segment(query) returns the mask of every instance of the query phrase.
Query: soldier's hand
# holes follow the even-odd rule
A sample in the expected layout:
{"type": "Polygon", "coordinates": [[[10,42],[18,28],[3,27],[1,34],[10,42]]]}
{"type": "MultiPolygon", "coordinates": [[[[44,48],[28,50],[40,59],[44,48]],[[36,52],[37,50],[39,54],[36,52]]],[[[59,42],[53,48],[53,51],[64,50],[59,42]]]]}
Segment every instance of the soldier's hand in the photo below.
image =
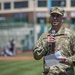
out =
{"type": "Polygon", "coordinates": [[[47,41],[48,43],[52,43],[55,42],[55,38],[54,34],[50,34],[52,35],[48,36],[47,41]]]}
{"type": "Polygon", "coordinates": [[[60,63],[70,64],[69,63],[69,61],[67,57],[63,57],[61,58],[60,59],[60,63]]]}

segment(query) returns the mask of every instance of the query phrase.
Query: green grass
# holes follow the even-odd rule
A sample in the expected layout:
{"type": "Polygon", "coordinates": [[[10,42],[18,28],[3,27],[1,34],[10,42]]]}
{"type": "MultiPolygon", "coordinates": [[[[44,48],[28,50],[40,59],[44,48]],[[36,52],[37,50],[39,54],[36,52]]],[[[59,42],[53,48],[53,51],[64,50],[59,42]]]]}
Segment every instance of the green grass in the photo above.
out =
{"type": "Polygon", "coordinates": [[[42,66],[42,60],[37,60],[39,61],[35,60],[25,60],[23,61],[0,61],[0,75],[41,75],[43,67],[42,69],[43,64],[42,66]]]}

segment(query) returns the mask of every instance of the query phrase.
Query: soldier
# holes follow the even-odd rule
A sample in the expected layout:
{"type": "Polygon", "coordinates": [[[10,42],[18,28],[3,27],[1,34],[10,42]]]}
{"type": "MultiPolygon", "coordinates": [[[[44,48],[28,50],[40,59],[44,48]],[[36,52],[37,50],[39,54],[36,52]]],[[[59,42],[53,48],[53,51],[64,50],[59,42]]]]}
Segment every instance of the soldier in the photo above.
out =
{"type": "Polygon", "coordinates": [[[42,35],[39,39],[34,47],[33,51],[33,55],[36,60],[42,59],[41,58],[46,56],[47,55],[54,53],[58,51],[60,51],[62,55],[62,58],[60,58],[60,63],[56,65],[50,66],[46,66],[45,62],[44,65],[44,73],[42,74],[47,75],[74,75],[74,71],[73,69],[75,62],[75,39],[74,35],[70,29],[64,26],[63,21],[64,10],[61,8],[56,7],[52,7],[50,10],[50,18],[51,26],[52,26],[49,30],[49,31],[43,34],[42,35]],[[52,30],[55,30],[56,31],[56,35],[60,35],[58,36],[53,36],[55,35],[50,33],[52,33],[52,30]],[[52,43],[55,43],[54,50],[53,52],[52,48],[52,43]]]}

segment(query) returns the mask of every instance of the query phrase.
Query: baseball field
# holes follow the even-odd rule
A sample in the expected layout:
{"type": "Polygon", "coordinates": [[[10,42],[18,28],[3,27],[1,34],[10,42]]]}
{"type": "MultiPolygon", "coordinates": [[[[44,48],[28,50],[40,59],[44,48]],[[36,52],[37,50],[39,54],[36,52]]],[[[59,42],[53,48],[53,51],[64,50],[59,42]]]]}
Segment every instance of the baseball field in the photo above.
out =
{"type": "Polygon", "coordinates": [[[6,57],[0,56],[0,75],[41,75],[41,73],[43,69],[43,68],[42,65],[43,67],[42,60],[37,60],[39,61],[35,60],[34,59],[32,53],[33,52],[24,52],[26,53],[19,54],[15,56],[11,57],[6,57]]]}
{"type": "MultiPolygon", "coordinates": [[[[42,59],[40,60],[35,60],[33,57],[33,56],[32,52],[24,52],[26,53],[22,53],[12,57],[6,57],[0,56],[0,75],[42,75],[41,72],[42,74],[43,67],[43,63],[42,59]]],[[[74,70],[75,70],[75,69],[74,68],[74,70]]]]}

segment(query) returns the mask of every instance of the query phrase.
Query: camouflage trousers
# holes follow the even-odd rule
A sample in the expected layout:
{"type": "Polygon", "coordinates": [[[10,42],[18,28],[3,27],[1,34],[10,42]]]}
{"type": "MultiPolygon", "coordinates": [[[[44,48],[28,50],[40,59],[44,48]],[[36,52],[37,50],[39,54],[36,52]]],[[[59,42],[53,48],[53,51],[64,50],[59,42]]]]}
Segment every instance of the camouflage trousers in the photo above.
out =
{"type": "Polygon", "coordinates": [[[67,65],[61,64],[57,64],[59,65],[50,66],[49,71],[47,75],[74,75],[74,73],[73,69],[72,69],[67,65]]]}

